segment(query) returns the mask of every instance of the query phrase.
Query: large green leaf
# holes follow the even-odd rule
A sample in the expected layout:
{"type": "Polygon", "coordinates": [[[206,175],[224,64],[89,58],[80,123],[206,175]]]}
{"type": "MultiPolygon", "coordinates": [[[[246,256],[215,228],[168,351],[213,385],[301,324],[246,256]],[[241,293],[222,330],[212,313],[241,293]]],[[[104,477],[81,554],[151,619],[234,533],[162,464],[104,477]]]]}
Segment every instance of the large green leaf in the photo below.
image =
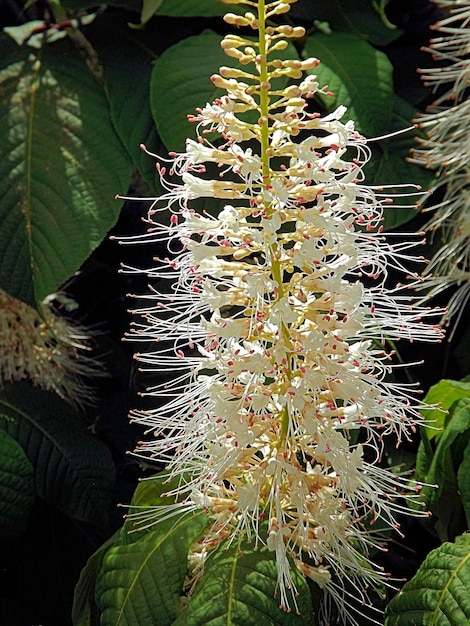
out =
{"type": "MultiPolygon", "coordinates": [[[[108,13],[97,18],[86,30],[86,34],[97,54],[102,65],[107,97],[109,102],[111,117],[116,131],[127,150],[131,159],[137,166],[148,184],[154,189],[156,175],[155,162],[139,148],[144,143],[151,151],[155,151],[159,143],[150,107],[149,94],[150,88],[151,64],[157,55],[150,48],[150,37],[157,41],[158,31],[149,26],[143,31],[136,31],[129,28],[119,15],[108,13]],[[119,46],[115,45],[119,40],[119,46]]],[[[122,189],[114,191],[126,191],[122,189]]]]}
{"type": "MultiPolygon", "coordinates": [[[[372,44],[380,46],[385,46],[401,36],[404,32],[397,28],[393,28],[389,21],[386,25],[378,13],[374,8],[372,0],[338,0],[341,9],[346,15],[347,19],[361,35],[366,37],[372,44]]],[[[327,2],[323,5],[328,5],[333,4],[333,2],[327,2]]]]}
{"type": "Polygon", "coordinates": [[[352,33],[335,32],[330,35],[318,33],[306,38],[304,54],[309,57],[317,57],[322,62],[312,73],[317,75],[320,86],[327,85],[333,96],[319,96],[329,111],[342,104],[348,108],[346,118],[353,119],[359,131],[369,137],[378,136],[390,130],[393,101],[393,67],[385,54],[377,50],[361,37],[352,33]]]}
{"type": "Polygon", "coordinates": [[[0,429],[0,542],[7,541],[22,534],[26,527],[30,510],[34,501],[34,485],[33,468],[23,450],[16,441],[5,432],[0,429]]]}
{"type": "Polygon", "coordinates": [[[416,479],[426,483],[422,490],[422,498],[426,503],[433,516],[432,520],[438,535],[443,541],[451,539],[467,528],[463,506],[460,495],[457,475],[470,439],[470,398],[464,398],[456,402],[451,408],[448,424],[439,439],[429,467],[425,475],[417,474],[416,479]]]}
{"type": "Polygon", "coordinates": [[[24,383],[8,384],[0,393],[0,428],[14,438],[22,448],[34,468],[37,495],[73,518],[98,526],[104,526],[107,520],[114,477],[114,467],[109,450],[86,429],[79,414],[65,402],[52,393],[43,391],[24,383]]]}
{"type": "MultiPolygon", "coordinates": [[[[416,110],[393,93],[393,68],[387,57],[358,35],[353,33],[336,32],[330,35],[316,34],[306,39],[304,56],[317,56],[321,62],[315,70],[321,86],[327,84],[334,96],[318,96],[329,112],[343,104],[348,109],[343,119],[352,119],[360,132],[370,139],[412,127],[416,110]]],[[[364,169],[368,185],[380,186],[387,185],[387,193],[402,195],[404,190],[393,186],[405,183],[421,186],[423,190],[429,189],[434,179],[430,172],[407,161],[411,149],[415,144],[413,131],[371,144],[372,158],[364,169]]],[[[396,198],[396,206],[385,211],[384,228],[388,230],[413,219],[417,214],[416,205],[421,198],[412,194],[411,196],[396,198]]],[[[414,193],[416,189],[409,186],[408,191],[414,193]]]]}
{"type": "Polygon", "coordinates": [[[455,543],[446,543],[431,552],[419,569],[416,575],[403,588],[387,607],[386,614],[385,626],[467,626],[470,622],[470,534],[464,534],[456,539],[455,543]]]}
{"type": "Polygon", "coordinates": [[[214,32],[205,31],[199,35],[187,38],[169,48],[154,62],[151,81],[151,108],[159,134],[168,149],[180,151],[184,149],[186,137],[195,137],[195,127],[187,122],[187,115],[194,113],[196,108],[212,101],[220,91],[214,88],[209,78],[223,64],[229,65],[229,61],[220,46],[221,37],[214,32]]]}
{"type": "Polygon", "coordinates": [[[123,527],[120,543],[110,548],[105,554],[96,585],[96,601],[102,613],[100,626],[155,626],[170,626],[176,618],[180,609],[180,597],[187,569],[187,556],[190,545],[198,537],[208,521],[207,515],[203,511],[199,513],[168,520],[157,524],[149,531],[144,530],[128,535],[129,525],[123,527]]]}
{"type": "Polygon", "coordinates": [[[422,412],[428,426],[421,429],[421,440],[416,459],[416,475],[418,479],[423,480],[430,470],[434,455],[433,440],[438,441],[442,436],[446,425],[451,418],[450,410],[460,399],[470,398],[470,384],[467,380],[459,381],[447,379],[442,379],[435,385],[430,388],[424,400],[425,404],[433,406],[436,408],[423,409],[422,412]]]}
{"type": "Polygon", "coordinates": [[[470,398],[470,382],[447,379],[442,379],[437,384],[432,386],[426,395],[424,402],[431,405],[436,405],[436,408],[422,410],[423,416],[430,426],[426,431],[429,440],[442,437],[446,423],[450,420],[449,411],[454,404],[460,399],[470,398]]]}
{"type": "MultiPolygon", "coordinates": [[[[195,137],[195,127],[187,122],[187,115],[195,113],[196,108],[205,106],[223,93],[220,89],[215,89],[210,80],[211,75],[217,72],[222,65],[231,66],[236,65],[236,60],[226,56],[220,45],[222,37],[211,31],[205,31],[198,35],[187,38],[170,47],[154,62],[151,83],[151,108],[159,134],[168,149],[180,151],[184,149],[186,137],[195,137]]],[[[297,54],[294,46],[290,45],[282,53],[283,58],[296,58],[297,54]]],[[[274,88],[280,88],[287,82],[283,79],[274,79],[280,81],[274,88]]]]}
{"type": "Polygon", "coordinates": [[[104,556],[111,546],[119,544],[123,530],[119,529],[116,533],[103,544],[98,549],[88,560],[80,575],[80,577],[74,591],[73,605],[72,610],[72,620],[73,626],[100,626],[100,612],[94,598],[95,592],[96,580],[101,568],[104,556]]]}
{"type": "MultiPolygon", "coordinates": [[[[321,86],[328,85],[334,96],[319,96],[324,106],[330,111],[343,104],[348,109],[343,119],[352,119],[360,132],[371,139],[411,127],[416,113],[415,109],[393,94],[393,68],[386,56],[374,48],[360,36],[353,33],[336,32],[330,35],[316,34],[307,38],[303,55],[319,57],[321,63],[315,70],[321,86]]],[[[367,185],[382,186],[387,184],[386,193],[402,195],[404,190],[395,185],[406,183],[420,186],[425,190],[430,188],[434,178],[428,171],[406,161],[414,142],[414,132],[410,132],[371,144],[372,158],[364,168],[367,185]]],[[[412,196],[396,198],[396,206],[386,210],[384,228],[388,230],[407,222],[417,215],[416,205],[421,197],[412,196]]],[[[416,189],[410,186],[407,191],[415,193],[416,189]]]]}
{"type": "Polygon", "coordinates": [[[9,38],[2,34],[0,41],[2,52],[0,59],[0,174],[3,191],[0,201],[0,287],[12,295],[33,305],[55,290],[76,271],[102,239],[118,217],[120,206],[114,199],[115,193],[127,191],[130,169],[128,156],[111,123],[109,108],[104,92],[71,41],[62,40],[35,52],[29,46],[19,47],[9,38]]]}
{"type": "MultiPolygon", "coordinates": [[[[220,547],[214,551],[205,564],[204,574],[188,604],[173,626],[267,626],[313,626],[315,622],[308,583],[293,567],[293,577],[298,593],[296,600],[298,611],[285,612],[279,606],[275,554],[264,548],[255,550],[253,544],[245,541],[234,541],[229,545],[220,547]]],[[[290,598],[291,606],[294,599],[290,598]]]]}

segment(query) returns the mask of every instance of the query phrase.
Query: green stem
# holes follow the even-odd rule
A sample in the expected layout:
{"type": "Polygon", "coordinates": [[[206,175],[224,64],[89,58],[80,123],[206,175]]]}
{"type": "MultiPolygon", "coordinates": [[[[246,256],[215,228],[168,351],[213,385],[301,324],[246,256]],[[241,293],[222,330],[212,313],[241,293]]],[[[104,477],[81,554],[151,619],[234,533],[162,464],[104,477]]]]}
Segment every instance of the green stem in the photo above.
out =
{"type": "MultiPolygon", "coordinates": [[[[271,184],[270,155],[270,143],[269,108],[270,101],[269,78],[267,61],[268,51],[266,36],[266,9],[265,0],[259,0],[258,7],[258,25],[260,63],[259,67],[260,83],[260,98],[261,154],[263,181],[265,185],[271,184]]],[[[279,259],[279,250],[277,242],[269,246],[271,265],[271,272],[274,280],[278,286],[278,298],[282,298],[284,294],[282,269],[279,259]]],[[[277,448],[281,448],[287,436],[290,418],[288,410],[285,406],[282,413],[281,426],[277,448]]],[[[282,323],[281,333],[288,346],[290,342],[289,329],[282,323]]],[[[269,205],[265,210],[268,218],[275,210],[269,205]]],[[[288,370],[287,379],[292,380],[292,375],[289,361],[286,366],[288,370]]]]}
{"type": "Polygon", "coordinates": [[[259,8],[258,12],[259,26],[258,30],[259,36],[259,43],[260,65],[259,71],[260,75],[260,112],[261,134],[261,151],[262,173],[267,185],[270,181],[270,160],[268,151],[269,145],[269,89],[265,88],[268,82],[267,52],[266,31],[266,21],[265,0],[259,0],[259,8]]]}

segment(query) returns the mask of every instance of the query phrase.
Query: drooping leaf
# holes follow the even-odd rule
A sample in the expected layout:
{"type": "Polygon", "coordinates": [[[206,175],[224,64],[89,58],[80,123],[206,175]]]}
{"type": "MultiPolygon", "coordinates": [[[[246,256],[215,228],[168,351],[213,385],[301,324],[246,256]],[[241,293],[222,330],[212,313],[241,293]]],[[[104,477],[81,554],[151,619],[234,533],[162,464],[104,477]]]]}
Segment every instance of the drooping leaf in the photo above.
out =
{"type": "Polygon", "coordinates": [[[114,481],[114,466],[109,450],[86,429],[79,414],[53,393],[42,391],[23,382],[7,385],[0,393],[0,428],[14,438],[23,449],[33,467],[37,495],[73,518],[97,526],[106,526],[112,489],[114,481]]]}
{"type": "MultiPolygon", "coordinates": [[[[154,62],[151,83],[151,108],[159,134],[168,149],[180,151],[184,149],[186,137],[195,137],[195,125],[187,123],[187,115],[195,113],[196,108],[205,106],[224,93],[219,89],[215,89],[209,77],[218,71],[219,67],[236,65],[236,60],[226,56],[220,46],[221,37],[212,31],[205,31],[196,36],[189,37],[170,47],[154,62]]],[[[282,52],[284,58],[297,58],[296,49],[291,45],[282,52]]],[[[275,79],[280,82],[275,88],[280,88],[287,82],[283,79],[275,79]]]]}
{"type": "Polygon", "coordinates": [[[35,495],[34,486],[33,468],[20,445],[4,431],[0,430],[0,542],[8,541],[22,534],[26,527],[30,510],[33,504],[35,495]]]}
{"type": "Polygon", "coordinates": [[[117,626],[155,626],[170,626],[176,618],[180,609],[180,597],[187,569],[187,556],[190,545],[198,537],[208,521],[207,515],[203,511],[195,514],[172,519],[158,523],[153,529],[128,534],[129,524],[122,529],[120,543],[110,548],[104,556],[96,585],[96,601],[102,613],[101,624],[117,626]]]}
{"type": "Polygon", "coordinates": [[[441,540],[445,541],[453,538],[467,528],[463,506],[460,496],[457,474],[470,438],[470,398],[464,398],[456,402],[451,408],[448,422],[438,442],[428,470],[424,475],[416,474],[416,479],[425,483],[421,493],[422,498],[433,515],[432,519],[437,533],[441,540]]]}
{"type": "MultiPolygon", "coordinates": [[[[132,161],[136,165],[150,187],[154,189],[156,173],[154,160],[140,150],[140,144],[145,144],[151,151],[155,151],[160,143],[150,109],[149,90],[151,71],[151,64],[155,56],[147,42],[151,37],[156,38],[157,33],[149,27],[144,31],[137,33],[127,27],[121,16],[112,13],[98,17],[87,30],[87,36],[97,53],[103,68],[103,73],[112,121],[116,130],[132,161]],[[115,45],[119,40],[119,46],[115,45]]],[[[123,193],[126,189],[114,190],[123,193]]]]}
{"type": "Polygon", "coordinates": [[[465,534],[456,538],[455,543],[446,543],[431,552],[419,569],[417,573],[404,587],[391,602],[387,608],[385,626],[467,626],[470,622],[470,595],[468,591],[470,583],[470,534],[465,534]]]}
{"type": "Polygon", "coordinates": [[[72,612],[72,620],[73,626],[100,626],[100,612],[94,598],[96,582],[102,563],[105,554],[111,546],[119,543],[121,535],[121,528],[116,533],[103,544],[98,549],[88,560],[80,575],[78,582],[74,590],[74,594],[72,612]]]}
{"type": "Polygon", "coordinates": [[[114,198],[117,192],[127,191],[130,169],[128,156],[112,125],[108,105],[103,90],[70,40],[63,40],[34,51],[27,46],[19,47],[9,38],[3,35],[0,40],[2,51],[0,58],[0,180],[4,191],[0,199],[0,288],[32,305],[59,288],[78,268],[100,242],[118,217],[120,205],[114,198]]]}
{"type": "Polygon", "coordinates": [[[426,404],[436,405],[436,409],[424,409],[422,412],[426,421],[430,424],[431,428],[427,429],[427,435],[429,440],[442,437],[446,424],[450,418],[448,413],[452,406],[460,399],[470,398],[470,382],[460,381],[448,379],[442,379],[435,385],[430,388],[424,400],[426,404]]]}
{"type": "MultiPolygon", "coordinates": [[[[210,556],[205,565],[204,574],[187,606],[172,626],[227,626],[270,626],[274,623],[278,626],[314,626],[316,622],[313,612],[309,588],[304,578],[293,568],[293,577],[298,593],[296,600],[298,610],[287,612],[280,608],[277,593],[277,568],[274,553],[264,548],[255,550],[252,543],[241,541],[235,541],[227,546],[220,545],[210,556]]],[[[294,600],[290,597],[291,605],[294,600]]]]}
{"type": "Polygon", "coordinates": [[[458,485],[466,517],[468,528],[470,528],[470,444],[467,444],[458,472],[457,479],[458,477],[458,485]]]}
{"type": "Polygon", "coordinates": [[[361,37],[351,33],[336,32],[329,35],[318,33],[306,38],[304,52],[305,56],[319,58],[322,63],[311,72],[317,75],[320,86],[327,85],[333,96],[318,95],[328,110],[334,110],[340,105],[346,106],[348,110],[343,120],[352,119],[360,132],[369,137],[378,136],[390,131],[393,101],[393,67],[385,54],[377,50],[361,37]]]}
{"type": "Polygon", "coordinates": [[[457,401],[461,399],[470,398],[470,383],[464,380],[460,381],[446,379],[442,379],[435,385],[431,387],[425,397],[424,402],[429,405],[435,405],[435,408],[422,410],[422,414],[429,426],[421,429],[421,441],[418,450],[416,460],[416,477],[420,480],[424,480],[424,477],[428,475],[433,459],[434,455],[433,441],[438,441],[442,436],[444,429],[450,418],[449,412],[452,406],[456,405],[457,401]]]}

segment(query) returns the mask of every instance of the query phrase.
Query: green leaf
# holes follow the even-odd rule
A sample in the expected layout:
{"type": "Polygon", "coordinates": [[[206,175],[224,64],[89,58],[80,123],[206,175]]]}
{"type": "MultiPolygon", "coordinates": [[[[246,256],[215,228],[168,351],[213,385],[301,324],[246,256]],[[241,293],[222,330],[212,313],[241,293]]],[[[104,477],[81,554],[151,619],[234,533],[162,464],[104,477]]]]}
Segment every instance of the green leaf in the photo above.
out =
{"type": "Polygon", "coordinates": [[[121,535],[121,528],[103,544],[98,549],[88,560],[80,575],[80,577],[74,591],[73,605],[72,610],[72,620],[73,626],[100,626],[100,612],[94,598],[95,592],[96,580],[101,568],[104,556],[111,546],[119,543],[121,535]]]}
{"type": "Polygon", "coordinates": [[[373,8],[373,3],[369,0],[340,0],[340,3],[347,12],[347,16],[358,32],[367,38],[372,44],[380,46],[386,46],[401,36],[404,32],[386,20],[384,11],[378,14],[373,8]]]}
{"type": "Polygon", "coordinates": [[[384,46],[392,42],[403,34],[402,30],[388,28],[384,23],[373,7],[372,0],[328,0],[327,2],[315,3],[314,7],[316,19],[327,21],[333,30],[337,31],[350,32],[367,39],[374,45],[384,46]]]}
{"type": "Polygon", "coordinates": [[[439,439],[435,452],[428,470],[424,476],[417,474],[415,479],[427,483],[423,488],[421,494],[429,509],[432,513],[436,531],[441,540],[449,540],[467,528],[460,496],[457,475],[465,450],[468,445],[470,437],[470,398],[466,398],[457,401],[452,407],[447,426],[439,439]],[[438,486],[434,488],[429,486],[434,484],[438,486]]]}
{"type": "Polygon", "coordinates": [[[0,393],[0,428],[14,438],[23,449],[34,469],[37,495],[73,518],[97,526],[106,526],[114,477],[114,467],[109,450],[86,429],[79,414],[69,405],[52,393],[43,391],[24,383],[8,384],[0,393]]]}
{"type": "Polygon", "coordinates": [[[128,524],[122,529],[120,543],[110,548],[105,554],[96,585],[96,601],[102,613],[101,626],[155,626],[170,626],[177,617],[180,607],[180,597],[187,569],[187,555],[190,546],[208,523],[208,517],[202,510],[199,514],[186,515],[159,523],[149,531],[144,530],[127,535],[128,524]]]}
{"type": "Polygon", "coordinates": [[[458,485],[467,522],[469,529],[470,527],[470,446],[468,443],[463,456],[462,462],[460,465],[457,476],[458,480],[458,485]]]}
{"type": "Polygon", "coordinates": [[[142,143],[148,146],[150,150],[155,151],[160,143],[157,135],[150,107],[149,95],[150,89],[151,63],[155,56],[147,44],[150,37],[155,38],[156,33],[150,27],[137,33],[126,26],[119,15],[107,14],[98,18],[87,30],[87,36],[97,53],[103,68],[103,73],[112,121],[115,129],[127,151],[133,163],[135,163],[147,183],[154,189],[156,175],[155,162],[139,148],[142,143]],[[119,46],[115,45],[119,40],[119,46]]]}
{"type": "Polygon", "coordinates": [[[416,575],[408,582],[387,607],[386,614],[385,626],[467,626],[470,622],[470,534],[464,534],[456,539],[455,543],[446,543],[431,552],[419,569],[416,575]]]}
{"type": "MultiPolygon", "coordinates": [[[[407,222],[416,217],[418,213],[417,206],[426,197],[425,192],[430,189],[434,182],[434,175],[428,170],[408,161],[411,149],[416,146],[416,130],[412,129],[407,132],[396,135],[389,139],[372,144],[372,160],[365,166],[366,182],[370,185],[388,185],[392,186],[386,191],[390,194],[408,192],[419,192],[417,196],[413,195],[397,199],[393,204],[409,206],[411,208],[397,208],[393,206],[385,209],[384,214],[385,218],[384,225],[385,230],[389,230],[407,222]],[[403,183],[421,186],[421,193],[412,186],[404,190],[394,186],[403,183]]],[[[393,108],[390,128],[386,132],[402,131],[413,126],[413,121],[416,117],[417,110],[395,94],[393,100],[393,108]]]]}
{"type": "Polygon", "coordinates": [[[244,13],[248,8],[235,5],[229,5],[224,4],[218,0],[164,0],[157,12],[158,15],[177,17],[209,17],[222,16],[228,12],[237,13],[244,13]]]}
{"type": "Polygon", "coordinates": [[[179,483],[179,479],[172,479],[168,480],[168,473],[163,471],[150,478],[140,482],[135,491],[132,500],[130,508],[135,507],[150,507],[160,505],[166,505],[175,501],[165,496],[165,492],[176,487],[179,483]]]}
{"type": "MultiPolygon", "coordinates": [[[[60,0],[60,4],[64,9],[75,10],[87,9],[95,7],[100,7],[99,1],[95,0],[60,0]]],[[[141,13],[143,4],[142,0],[108,0],[105,4],[111,6],[122,7],[128,10],[141,13]]]]}
{"type": "MultiPolygon", "coordinates": [[[[330,35],[317,34],[307,38],[304,50],[305,56],[317,56],[322,62],[315,70],[321,86],[328,84],[329,89],[334,93],[333,97],[319,96],[329,112],[342,105],[349,108],[343,119],[352,119],[360,132],[371,139],[411,127],[416,113],[415,109],[393,94],[393,68],[386,56],[374,48],[359,36],[352,33],[334,33],[330,35]]],[[[377,186],[388,185],[386,193],[392,195],[418,191],[410,185],[420,185],[424,191],[430,188],[434,180],[433,173],[407,161],[411,148],[415,145],[414,138],[415,132],[410,132],[371,144],[372,158],[364,169],[367,184],[377,186]],[[404,190],[393,185],[409,183],[410,187],[404,190]]],[[[417,215],[416,205],[422,196],[397,197],[396,206],[385,210],[384,229],[389,230],[409,221],[417,215]]]]}
{"type": "Polygon", "coordinates": [[[229,63],[220,46],[221,37],[210,31],[205,31],[198,36],[189,37],[170,47],[154,62],[150,87],[151,108],[158,132],[168,150],[184,150],[186,137],[195,137],[195,127],[187,122],[187,115],[194,113],[196,108],[212,101],[221,91],[215,88],[209,78],[221,65],[229,63]]]}
{"type": "Polygon", "coordinates": [[[304,56],[320,58],[321,63],[312,73],[317,75],[320,86],[328,85],[334,96],[318,95],[329,111],[336,109],[340,104],[349,108],[344,119],[353,119],[359,131],[369,137],[377,136],[389,131],[392,112],[393,94],[393,67],[385,54],[377,50],[361,37],[351,33],[336,32],[329,35],[319,33],[306,38],[304,56]]]}
{"type": "Polygon", "coordinates": [[[442,379],[435,385],[430,388],[424,400],[425,404],[437,405],[436,409],[425,409],[421,411],[426,421],[430,423],[431,428],[426,430],[429,441],[434,438],[439,439],[443,434],[444,429],[449,419],[448,412],[455,403],[461,399],[470,398],[470,382],[442,379]]]}
{"type": "Polygon", "coordinates": [[[141,22],[138,27],[142,26],[148,22],[153,16],[157,10],[161,7],[163,0],[142,0],[141,22]]]}
{"type": "Polygon", "coordinates": [[[33,468],[23,450],[16,441],[5,432],[0,429],[0,542],[8,541],[21,535],[26,528],[30,511],[35,498],[33,468]]]}
{"type": "Polygon", "coordinates": [[[78,268],[100,242],[118,217],[120,206],[114,199],[115,193],[127,191],[130,174],[129,159],[113,128],[104,92],[71,42],[65,39],[34,52],[29,47],[19,47],[6,36],[0,38],[2,50],[0,62],[0,180],[4,191],[0,199],[0,288],[32,305],[58,289],[78,268]]]}
{"type": "MultiPolygon", "coordinates": [[[[154,62],[151,83],[151,108],[157,127],[158,132],[168,150],[184,150],[186,137],[195,137],[195,126],[187,123],[187,115],[195,112],[196,108],[204,106],[223,94],[222,90],[214,88],[209,77],[218,71],[221,65],[232,66],[238,64],[235,59],[227,57],[220,46],[221,37],[212,31],[205,31],[198,35],[187,38],[170,47],[154,62]]],[[[281,54],[285,59],[298,58],[295,48],[291,45],[281,54]]],[[[272,87],[280,88],[287,83],[279,78],[279,84],[272,87]]]]}
{"type": "Polygon", "coordinates": [[[301,574],[293,567],[292,572],[298,595],[296,599],[298,611],[285,612],[279,606],[279,599],[277,595],[277,568],[274,553],[262,548],[255,550],[252,543],[244,541],[235,541],[228,545],[220,545],[207,559],[204,570],[204,574],[188,604],[172,626],[262,626],[313,626],[315,623],[308,584],[301,574]]]}
{"type": "MultiPolygon", "coordinates": [[[[232,5],[228,6],[217,0],[162,0],[130,0],[109,0],[106,4],[113,6],[120,6],[140,13],[143,24],[152,17],[152,5],[157,6],[156,15],[187,18],[192,17],[213,17],[222,16],[229,11],[233,13],[244,13],[247,7],[232,5]]],[[[96,0],[61,0],[61,4],[64,8],[75,9],[81,9],[93,7],[99,5],[96,0]]]]}

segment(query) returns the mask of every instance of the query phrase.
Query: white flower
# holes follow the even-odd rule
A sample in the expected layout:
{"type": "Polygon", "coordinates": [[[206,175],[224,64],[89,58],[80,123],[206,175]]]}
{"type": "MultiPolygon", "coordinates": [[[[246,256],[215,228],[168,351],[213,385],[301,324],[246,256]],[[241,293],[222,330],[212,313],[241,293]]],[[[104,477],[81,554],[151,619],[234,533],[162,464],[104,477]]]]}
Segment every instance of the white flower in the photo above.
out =
{"type": "MultiPolygon", "coordinates": [[[[195,508],[204,508],[216,520],[206,539],[211,547],[242,532],[276,552],[280,603],[285,610],[296,599],[289,558],[305,563],[301,570],[338,598],[341,578],[346,575],[358,590],[377,583],[381,575],[366,558],[376,540],[368,535],[361,521],[367,512],[385,527],[397,527],[395,516],[406,508],[396,496],[403,491],[408,499],[416,496],[405,481],[364,459],[364,449],[371,449],[380,459],[384,435],[407,438],[421,419],[412,388],[388,382],[393,356],[375,342],[403,338],[440,339],[440,330],[422,321],[434,312],[412,307],[406,287],[387,288],[388,268],[407,273],[405,257],[417,242],[393,244],[379,230],[385,199],[363,184],[362,168],[370,156],[366,140],[355,131],[353,122],[343,123],[344,106],[324,117],[309,112],[299,99],[318,90],[317,80],[308,78],[287,93],[270,92],[270,80],[295,70],[288,61],[268,64],[269,53],[281,37],[300,36],[304,30],[272,26],[257,44],[264,54],[250,53],[254,42],[230,35],[221,44],[230,55],[244,60],[244,82],[216,75],[212,81],[229,95],[203,107],[193,119],[204,132],[201,146],[188,141],[187,152],[173,157],[184,184],[165,184],[168,192],[154,201],[149,218],[159,237],[164,228],[154,214],[178,203],[178,217],[166,228],[171,242],[179,236],[184,248],[153,274],[175,280],[172,287],[153,294],[158,304],[135,330],[136,337],[153,338],[161,351],[137,356],[158,372],[176,368],[178,376],[148,391],[158,397],[159,408],[149,412],[134,411],[133,418],[145,424],[157,437],[142,444],[137,453],[167,461],[169,475],[178,478],[179,487],[170,493],[180,499],[173,513],[166,507],[148,514],[165,517],[195,508]],[[231,199],[217,217],[199,214],[191,208],[191,199],[202,196],[231,199]],[[212,180],[204,167],[204,159],[222,164],[219,180],[212,180]],[[206,130],[220,131],[224,144],[217,148],[209,142],[206,130]],[[361,429],[362,444],[350,445],[350,432],[361,429]],[[256,110],[256,123],[245,122],[244,112],[256,110]],[[258,149],[239,144],[250,138],[258,141],[258,149]],[[301,130],[308,131],[308,137],[296,140],[301,130]]],[[[232,24],[246,25],[242,16],[228,16],[232,24]]],[[[282,4],[280,0],[270,3],[268,13],[282,4]]],[[[311,60],[304,67],[315,67],[317,60],[311,60]]],[[[367,591],[357,592],[366,602],[367,591]]]]}

